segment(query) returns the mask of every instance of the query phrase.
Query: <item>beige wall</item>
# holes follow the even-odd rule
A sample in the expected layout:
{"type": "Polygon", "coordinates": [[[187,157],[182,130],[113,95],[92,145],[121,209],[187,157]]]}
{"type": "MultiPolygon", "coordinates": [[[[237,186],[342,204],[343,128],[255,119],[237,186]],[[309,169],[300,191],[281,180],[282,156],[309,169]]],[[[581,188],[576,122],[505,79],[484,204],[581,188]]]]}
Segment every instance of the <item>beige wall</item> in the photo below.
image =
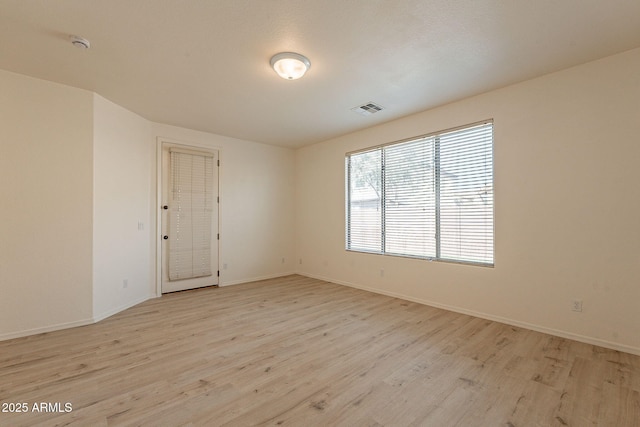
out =
{"type": "Polygon", "coordinates": [[[299,273],[312,276],[561,335],[640,353],[640,169],[640,49],[635,50],[498,90],[298,150],[296,166],[296,242],[299,273]],[[345,210],[344,159],[345,152],[491,118],[494,122],[495,198],[495,269],[349,252],[344,251],[345,210]],[[573,298],[585,301],[583,313],[571,312],[570,303],[573,298]]]}
{"type": "Polygon", "coordinates": [[[93,316],[96,321],[145,300],[156,294],[152,278],[155,247],[151,240],[154,235],[151,206],[155,187],[155,177],[152,173],[155,152],[151,135],[151,125],[149,121],[95,94],[93,100],[94,117],[93,136],[94,149],[93,156],[93,316]]]}
{"type": "Polygon", "coordinates": [[[297,272],[304,274],[621,349],[640,354],[640,318],[638,314],[640,263],[640,143],[640,49],[635,50],[479,96],[295,151],[164,125],[151,123],[90,92],[0,71],[0,198],[3,202],[0,218],[0,339],[88,323],[151,296],[155,288],[155,186],[157,137],[219,149],[222,162],[220,173],[221,285],[297,272]],[[489,118],[495,120],[496,244],[495,269],[346,252],[344,248],[344,153],[353,150],[489,118]],[[569,311],[572,298],[585,300],[582,314],[569,311]],[[132,157],[123,159],[118,154],[130,147],[132,157]],[[145,228],[138,232],[138,220],[145,228]]]}
{"type": "Polygon", "coordinates": [[[219,149],[221,162],[220,175],[220,231],[221,237],[219,250],[220,268],[220,284],[224,286],[264,278],[281,276],[294,272],[294,181],[294,150],[276,147],[162,124],[153,124],[154,136],[181,143],[219,149]]]}
{"type": "Polygon", "coordinates": [[[82,324],[91,322],[92,312],[92,93],[4,71],[0,71],[0,223],[0,339],[82,324]]]}
{"type": "Polygon", "coordinates": [[[157,137],[166,137],[178,142],[218,148],[222,159],[220,174],[221,213],[220,218],[220,253],[221,285],[289,274],[294,271],[294,151],[151,122],[93,93],[0,70],[0,183],[0,198],[3,202],[0,222],[0,340],[94,322],[156,295],[156,159],[157,137]]]}

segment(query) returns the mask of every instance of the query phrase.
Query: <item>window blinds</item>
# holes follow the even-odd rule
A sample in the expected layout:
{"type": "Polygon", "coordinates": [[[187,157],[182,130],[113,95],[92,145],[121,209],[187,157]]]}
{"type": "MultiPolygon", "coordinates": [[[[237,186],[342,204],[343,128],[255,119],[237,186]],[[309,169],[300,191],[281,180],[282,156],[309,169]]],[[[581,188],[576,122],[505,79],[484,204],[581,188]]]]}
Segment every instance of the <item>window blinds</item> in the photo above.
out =
{"type": "Polygon", "coordinates": [[[487,264],[493,264],[493,242],[494,220],[493,213],[493,163],[492,124],[485,124],[442,134],[439,138],[440,202],[440,252],[437,257],[443,259],[477,262],[487,264]]]}
{"type": "Polygon", "coordinates": [[[383,234],[382,223],[382,195],[381,150],[375,150],[347,158],[350,173],[348,183],[348,214],[350,221],[348,221],[347,234],[348,245],[351,250],[378,252],[382,251],[383,234]]]}
{"type": "Polygon", "coordinates": [[[214,203],[213,196],[213,178],[214,160],[213,156],[192,153],[171,149],[170,154],[170,169],[169,188],[170,206],[168,218],[169,233],[168,250],[168,272],[169,280],[178,280],[212,275],[211,256],[212,234],[212,223],[214,203]]]}
{"type": "Polygon", "coordinates": [[[350,250],[405,256],[493,265],[493,126],[491,121],[398,143],[390,144],[367,151],[346,155],[347,195],[346,247],[350,250]]]}

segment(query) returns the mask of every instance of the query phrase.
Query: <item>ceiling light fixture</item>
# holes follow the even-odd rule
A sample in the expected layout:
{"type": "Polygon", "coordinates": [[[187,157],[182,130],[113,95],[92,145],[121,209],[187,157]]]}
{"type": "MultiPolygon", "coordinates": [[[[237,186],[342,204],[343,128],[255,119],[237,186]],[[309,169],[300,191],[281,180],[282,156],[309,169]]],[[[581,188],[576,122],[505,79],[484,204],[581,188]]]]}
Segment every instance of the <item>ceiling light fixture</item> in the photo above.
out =
{"type": "Polygon", "coordinates": [[[301,54],[290,52],[282,52],[273,56],[270,61],[271,66],[278,75],[283,78],[289,80],[294,80],[302,77],[311,66],[310,60],[301,54]]]}
{"type": "Polygon", "coordinates": [[[90,42],[87,40],[81,37],[73,35],[71,35],[70,38],[72,44],[76,47],[83,49],[89,49],[90,47],[90,42]]]}

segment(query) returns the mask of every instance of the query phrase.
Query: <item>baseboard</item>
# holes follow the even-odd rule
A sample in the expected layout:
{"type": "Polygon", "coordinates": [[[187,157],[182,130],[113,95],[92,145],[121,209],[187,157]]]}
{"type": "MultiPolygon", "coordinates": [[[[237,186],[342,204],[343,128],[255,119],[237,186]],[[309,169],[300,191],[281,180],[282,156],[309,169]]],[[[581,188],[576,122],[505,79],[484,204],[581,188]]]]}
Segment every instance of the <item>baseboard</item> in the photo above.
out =
{"type": "Polygon", "coordinates": [[[381,290],[353,283],[312,274],[301,272],[295,272],[299,275],[367,291],[413,302],[441,309],[510,325],[568,339],[632,354],[640,356],[640,348],[573,333],[561,330],[546,327],[490,314],[448,305],[409,296],[398,293],[381,290]]]}
{"type": "Polygon", "coordinates": [[[282,272],[284,273],[279,273],[271,275],[259,276],[260,277],[247,278],[226,282],[220,280],[219,287],[241,284],[258,281],[272,279],[292,275],[298,273],[292,272],[282,272]]]}
{"type": "Polygon", "coordinates": [[[92,318],[83,320],[49,325],[45,327],[31,329],[3,334],[0,334],[0,341],[18,338],[66,329],[93,324],[98,322],[118,313],[154,297],[152,296],[140,298],[96,316],[94,315],[92,318]]]}
{"type": "Polygon", "coordinates": [[[30,329],[14,332],[4,334],[0,334],[0,341],[8,340],[18,338],[50,332],[82,326],[88,325],[94,323],[92,319],[86,319],[77,321],[56,324],[43,327],[30,329]]]}
{"type": "Polygon", "coordinates": [[[118,313],[139,304],[155,297],[155,296],[150,295],[148,296],[139,298],[122,305],[116,308],[107,311],[98,315],[93,315],[93,323],[96,323],[118,313]]]}

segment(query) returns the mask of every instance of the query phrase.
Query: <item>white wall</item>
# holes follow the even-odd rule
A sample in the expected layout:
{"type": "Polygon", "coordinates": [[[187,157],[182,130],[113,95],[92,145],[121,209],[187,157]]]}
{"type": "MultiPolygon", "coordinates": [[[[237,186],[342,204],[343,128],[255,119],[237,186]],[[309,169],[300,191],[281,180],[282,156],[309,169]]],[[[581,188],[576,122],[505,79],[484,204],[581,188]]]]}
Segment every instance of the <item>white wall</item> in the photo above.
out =
{"type": "Polygon", "coordinates": [[[155,160],[155,153],[151,133],[151,122],[99,96],[94,94],[93,162],[93,318],[99,320],[156,295],[152,277],[155,247],[151,240],[155,233],[151,207],[155,188],[155,178],[152,174],[155,160]]]}
{"type": "Polygon", "coordinates": [[[152,131],[155,137],[161,137],[175,142],[218,149],[220,153],[220,252],[220,285],[229,285],[264,278],[281,276],[294,272],[294,171],[295,154],[292,150],[161,124],[154,124],[152,131]]]}
{"type": "Polygon", "coordinates": [[[287,274],[297,269],[300,273],[630,351],[640,354],[640,285],[640,185],[640,143],[640,48],[298,150],[280,148],[149,122],[92,93],[0,70],[0,201],[0,339],[88,323],[145,298],[154,290],[155,158],[156,136],[221,150],[220,264],[222,285],[287,274]],[[495,269],[346,252],[344,248],[344,153],[353,150],[489,118],[495,121],[496,244],[495,269]],[[569,311],[572,297],[585,300],[582,314],[569,311]],[[131,158],[118,159],[121,148],[132,148],[131,158]],[[110,168],[117,161],[125,162],[123,168],[110,168]],[[139,219],[146,229],[138,232],[139,219]]]}
{"type": "Polygon", "coordinates": [[[156,291],[156,138],[162,136],[180,142],[219,149],[222,161],[220,180],[221,211],[220,220],[220,261],[222,285],[288,274],[294,272],[294,151],[150,122],[93,93],[0,70],[0,198],[3,207],[0,217],[0,339],[4,339],[91,323],[154,296],[156,291]]]}
{"type": "Polygon", "coordinates": [[[90,322],[92,311],[92,93],[4,71],[0,71],[0,240],[0,339],[36,333],[90,322]]]}
{"type": "Polygon", "coordinates": [[[640,48],[628,52],[498,90],[298,150],[296,164],[296,242],[299,273],[548,332],[640,354],[640,142],[640,48]],[[344,248],[344,156],[346,152],[482,120],[494,118],[495,202],[495,268],[488,268],[348,252],[344,248]],[[570,301],[574,298],[585,300],[582,314],[570,311],[570,301]]]}

